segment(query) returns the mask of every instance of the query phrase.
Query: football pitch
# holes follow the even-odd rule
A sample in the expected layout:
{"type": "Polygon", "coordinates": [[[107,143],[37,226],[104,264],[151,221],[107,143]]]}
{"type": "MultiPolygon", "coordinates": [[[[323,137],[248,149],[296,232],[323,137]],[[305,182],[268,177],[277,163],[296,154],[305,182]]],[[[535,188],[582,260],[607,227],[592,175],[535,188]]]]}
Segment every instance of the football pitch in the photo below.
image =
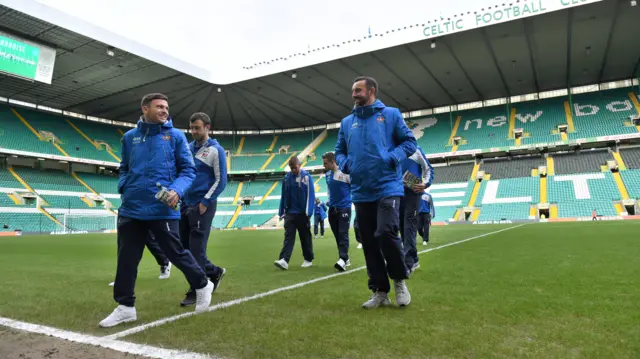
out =
{"type": "Polygon", "coordinates": [[[273,266],[282,244],[283,231],[214,231],[211,236],[208,253],[213,262],[227,269],[227,274],[213,298],[211,311],[191,316],[193,309],[178,306],[188,286],[181,272],[174,267],[169,280],[158,280],[159,268],[147,250],[140,266],[136,290],[138,321],[104,330],[97,324],[116,307],[109,284],[114,278],[116,259],[116,235],[108,234],[0,237],[0,334],[7,322],[36,324],[119,343],[132,343],[224,358],[633,358],[640,357],[640,221],[605,221],[514,225],[452,225],[432,228],[432,240],[428,247],[419,244],[421,266],[407,282],[413,300],[407,308],[392,307],[364,310],[360,305],[370,297],[362,252],[352,237],[350,270],[339,275],[332,265],[338,260],[335,241],[330,231],[314,242],[315,259],[311,268],[303,268],[299,241],[287,272],[273,266]]]}

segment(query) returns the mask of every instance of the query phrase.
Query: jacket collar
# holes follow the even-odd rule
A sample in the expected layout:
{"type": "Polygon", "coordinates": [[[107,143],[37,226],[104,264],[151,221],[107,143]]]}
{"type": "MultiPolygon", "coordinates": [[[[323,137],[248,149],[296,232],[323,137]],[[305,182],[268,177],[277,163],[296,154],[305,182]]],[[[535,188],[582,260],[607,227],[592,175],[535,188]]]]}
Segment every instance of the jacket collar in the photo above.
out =
{"type": "Polygon", "coordinates": [[[137,127],[139,130],[149,134],[150,135],[161,133],[162,131],[167,130],[173,128],[172,119],[169,117],[165,123],[161,124],[153,124],[146,122],[142,116],[141,116],[137,123],[137,127]]]}
{"type": "Polygon", "coordinates": [[[380,111],[386,107],[380,100],[376,100],[374,103],[368,106],[358,106],[353,108],[352,112],[355,116],[361,119],[366,119],[372,117],[376,113],[380,111]]]}

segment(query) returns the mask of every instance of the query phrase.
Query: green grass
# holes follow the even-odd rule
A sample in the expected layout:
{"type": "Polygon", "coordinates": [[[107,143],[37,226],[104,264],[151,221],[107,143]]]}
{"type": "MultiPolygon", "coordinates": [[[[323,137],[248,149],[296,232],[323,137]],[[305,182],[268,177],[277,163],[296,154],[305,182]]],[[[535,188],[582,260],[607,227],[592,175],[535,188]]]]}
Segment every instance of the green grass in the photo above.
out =
{"type": "MultiPolygon", "coordinates": [[[[421,255],[421,267],[407,283],[412,295],[412,305],[403,309],[392,307],[366,311],[359,307],[369,297],[364,270],[214,312],[183,319],[130,336],[124,340],[218,355],[230,358],[358,358],[381,357],[424,358],[454,357],[529,358],[635,358],[640,356],[640,278],[640,243],[637,238],[640,223],[626,222],[575,223],[528,225],[421,255]]],[[[85,236],[37,236],[0,239],[0,271],[3,285],[0,289],[0,316],[82,332],[105,335],[160,318],[185,312],[178,306],[187,284],[177,268],[167,282],[158,280],[159,269],[148,253],[141,263],[137,289],[138,322],[109,330],[98,329],[96,324],[114,308],[111,289],[106,284],[112,280],[115,267],[115,235],[89,235],[85,236]]],[[[282,243],[282,232],[278,231],[213,232],[209,252],[214,262],[227,268],[228,272],[222,287],[214,296],[214,304],[335,273],[332,265],[338,257],[332,235],[314,241],[316,259],[312,268],[302,270],[299,242],[295,248],[289,272],[278,271],[273,265],[282,243]]],[[[510,226],[452,226],[433,228],[434,246],[441,245],[510,226]]],[[[363,256],[353,243],[352,251],[353,268],[363,265],[363,256]]]]}

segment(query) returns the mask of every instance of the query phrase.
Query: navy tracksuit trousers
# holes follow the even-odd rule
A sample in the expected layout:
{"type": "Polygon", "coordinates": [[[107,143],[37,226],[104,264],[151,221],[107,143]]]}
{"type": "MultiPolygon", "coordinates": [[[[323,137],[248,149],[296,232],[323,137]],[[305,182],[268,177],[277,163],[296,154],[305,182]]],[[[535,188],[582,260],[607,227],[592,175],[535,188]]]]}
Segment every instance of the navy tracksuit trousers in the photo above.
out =
{"type": "Polygon", "coordinates": [[[184,273],[191,287],[197,289],[207,286],[207,277],[189,250],[184,250],[179,237],[179,227],[178,220],[140,220],[119,216],[118,221],[118,231],[117,235],[118,247],[118,253],[116,277],[114,287],[114,300],[121,305],[133,307],[135,303],[135,297],[134,292],[138,269],[148,237],[149,231],[153,234],[161,250],[174,265],[184,273]]]}
{"type": "Polygon", "coordinates": [[[328,215],[330,226],[335,238],[338,247],[339,257],[345,261],[349,260],[348,250],[349,252],[349,232],[351,212],[351,208],[338,209],[334,207],[330,207],[328,215]]]}
{"type": "Polygon", "coordinates": [[[429,242],[429,237],[431,222],[431,217],[430,213],[419,213],[418,227],[418,231],[419,235],[423,238],[423,241],[429,242]]]}
{"type": "Polygon", "coordinates": [[[404,258],[407,268],[411,269],[415,263],[419,261],[416,245],[416,241],[418,226],[418,213],[420,208],[421,194],[417,194],[412,189],[405,188],[405,193],[400,202],[400,230],[402,241],[404,258]]]}
{"type": "MultiPolygon", "coordinates": [[[[209,260],[206,252],[210,233],[211,225],[217,209],[217,201],[212,201],[202,216],[199,209],[199,205],[191,206],[183,206],[181,209],[180,232],[180,236],[183,247],[191,252],[198,264],[209,278],[218,278],[222,273],[222,269],[214,264],[209,260]]],[[[192,286],[191,290],[195,289],[192,286]]]]}
{"type": "Polygon", "coordinates": [[[164,267],[168,266],[169,262],[168,258],[163,253],[161,248],[152,232],[149,231],[148,237],[147,241],[146,246],[149,251],[154,257],[156,261],[159,266],[164,267]]]}
{"type": "Polygon", "coordinates": [[[317,236],[318,234],[318,227],[320,227],[320,232],[321,236],[324,236],[324,231],[325,233],[324,226],[324,220],[322,220],[320,215],[314,215],[314,235],[317,236]]]}
{"type": "Polygon", "coordinates": [[[398,236],[399,226],[399,210],[401,197],[385,197],[376,202],[356,203],[355,207],[369,278],[369,288],[373,291],[390,292],[390,286],[389,278],[396,280],[408,279],[409,273],[405,264],[401,243],[398,236]]]}
{"type": "Polygon", "coordinates": [[[284,218],[284,226],[285,230],[283,247],[279,256],[280,259],[284,259],[287,263],[289,262],[295,245],[296,231],[297,231],[300,238],[303,256],[305,260],[310,262],[314,259],[312,239],[310,228],[310,219],[306,214],[302,213],[303,214],[286,214],[284,218]]]}

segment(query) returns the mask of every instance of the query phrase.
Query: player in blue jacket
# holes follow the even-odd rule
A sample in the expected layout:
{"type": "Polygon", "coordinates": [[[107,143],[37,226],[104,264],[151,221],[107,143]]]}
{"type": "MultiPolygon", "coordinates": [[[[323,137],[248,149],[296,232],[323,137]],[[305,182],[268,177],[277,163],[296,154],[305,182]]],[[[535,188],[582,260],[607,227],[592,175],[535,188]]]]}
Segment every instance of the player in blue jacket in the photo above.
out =
{"type": "Polygon", "coordinates": [[[302,264],[302,268],[311,267],[314,258],[311,231],[310,228],[310,219],[314,212],[315,202],[315,196],[314,183],[310,174],[301,168],[300,160],[296,156],[292,156],[289,161],[290,172],[286,174],[282,182],[282,187],[279,211],[280,218],[284,218],[284,226],[285,230],[283,247],[279,255],[279,259],[274,262],[276,266],[284,270],[288,270],[288,263],[290,260],[295,243],[296,230],[300,239],[304,261],[302,264]]]}
{"type": "Polygon", "coordinates": [[[400,231],[402,240],[405,263],[408,269],[412,272],[420,267],[416,245],[416,241],[418,226],[418,215],[420,207],[421,196],[427,188],[429,188],[434,178],[434,172],[432,167],[421,148],[418,146],[416,151],[410,156],[402,162],[403,177],[411,176],[416,180],[416,184],[410,184],[405,181],[404,196],[401,201],[400,210],[400,231]]]}
{"type": "Polygon", "coordinates": [[[214,285],[207,277],[190,252],[184,249],[180,241],[179,232],[180,213],[174,208],[193,182],[195,175],[195,168],[192,155],[184,134],[173,127],[169,114],[168,98],[162,94],[150,94],[143,97],[141,104],[143,114],[136,127],[125,134],[122,140],[120,175],[117,191],[121,194],[122,202],[119,212],[117,233],[118,251],[117,269],[114,287],[114,298],[118,305],[114,311],[100,323],[100,327],[109,327],[137,320],[134,291],[138,265],[142,256],[148,236],[148,231],[152,232],[161,248],[170,261],[184,273],[191,287],[196,289],[196,312],[203,311],[210,305],[214,285]],[[155,198],[157,193],[166,195],[160,199],[155,198]],[[158,184],[166,190],[158,188],[158,184]]]}
{"type": "Polygon", "coordinates": [[[371,77],[358,77],[352,85],[352,94],[355,104],[351,114],[342,120],[335,149],[336,160],[341,170],[350,175],[352,196],[355,207],[367,266],[370,276],[369,286],[374,292],[373,296],[362,306],[366,308],[373,308],[390,303],[388,296],[390,289],[389,277],[394,280],[397,304],[401,306],[409,305],[411,298],[405,282],[409,273],[404,262],[401,243],[398,237],[400,200],[404,194],[402,179],[401,163],[416,151],[416,139],[405,123],[399,110],[395,108],[387,107],[380,101],[376,99],[378,88],[377,82],[371,77]]]}
{"type": "Polygon", "coordinates": [[[344,271],[350,265],[350,261],[348,253],[349,249],[349,230],[351,219],[352,206],[350,184],[350,176],[341,172],[338,167],[336,162],[334,153],[328,152],[322,156],[323,161],[323,165],[326,171],[325,178],[327,185],[329,197],[329,222],[338,247],[339,259],[333,267],[340,271],[344,271]]]}
{"type": "Polygon", "coordinates": [[[418,222],[418,232],[423,239],[423,245],[427,245],[429,241],[429,233],[431,224],[431,220],[435,217],[435,209],[432,197],[430,194],[425,192],[422,196],[421,200],[419,217],[418,222]]]}
{"type": "Polygon", "coordinates": [[[327,217],[327,208],[325,204],[318,198],[315,199],[314,218],[314,234],[315,238],[318,238],[318,227],[320,227],[320,232],[321,238],[324,238],[324,222],[327,217]]]}
{"type": "MultiPolygon", "coordinates": [[[[214,291],[218,289],[222,279],[226,273],[226,269],[214,265],[209,259],[206,252],[212,222],[216,213],[218,197],[226,187],[227,181],[227,170],[225,150],[215,139],[208,138],[211,125],[211,120],[207,114],[199,112],[192,115],[190,119],[190,128],[194,141],[189,144],[194,160],[196,168],[196,177],[192,185],[185,195],[184,204],[181,208],[180,233],[183,246],[191,252],[214,285],[214,291]]],[[[185,299],[181,302],[181,306],[195,305],[196,297],[195,289],[192,287],[187,293],[185,299]]]]}

